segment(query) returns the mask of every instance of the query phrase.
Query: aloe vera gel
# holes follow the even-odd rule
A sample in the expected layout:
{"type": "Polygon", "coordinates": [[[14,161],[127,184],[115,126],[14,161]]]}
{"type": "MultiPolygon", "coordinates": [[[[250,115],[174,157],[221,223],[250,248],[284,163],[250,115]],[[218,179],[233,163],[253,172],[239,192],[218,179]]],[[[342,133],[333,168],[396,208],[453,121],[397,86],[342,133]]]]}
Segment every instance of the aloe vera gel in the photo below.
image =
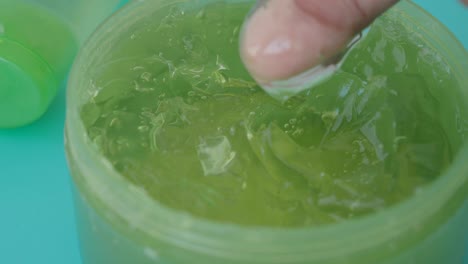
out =
{"type": "MultiPolygon", "coordinates": [[[[419,57],[424,50],[408,40],[392,36],[383,21],[376,23],[362,43],[356,48],[341,71],[328,81],[283,103],[277,102],[262,91],[251,79],[240,62],[237,48],[239,27],[250,6],[246,4],[231,5],[216,4],[189,13],[172,7],[161,9],[166,16],[135,32],[119,43],[121,51],[111,55],[115,61],[92,81],[97,90],[89,102],[83,106],[81,115],[91,139],[119,172],[166,206],[214,220],[249,225],[288,226],[320,225],[340,221],[378,211],[409,197],[421,187],[438,177],[451,162],[459,147],[462,135],[449,139],[448,133],[456,130],[456,104],[450,99],[458,97],[455,86],[443,64],[435,65],[419,57]],[[445,124],[438,110],[441,104],[452,112],[453,122],[445,124]],[[129,51],[140,52],[136,57],[118,61],[129,51]]],[[[428,59],[436,54],[426,48],[428,59]]]]}
{"type": "MultiPolygon", "coordinates": [[[[185,219],[178,229],[197,230],[193,223],[210,223],[240,230],[264,229],[277,232],[316,230],[354,223],[396,210],[411,200],[416,200],[444,177],[462,151],[467,125],[465,88],[454,75],[456,71],[446,58],[410,26],[399,21],[404,12],[397,8],[375,22],[364,38],[349,54],[345,63],[337,73],[321,84],[280,102],[267,95],[250,77],[242,64],[238,54],[239,30],[252,2],[205,1],[207,4],[166,4],[154,9],[149,18],[132,21],[120,34],[106,52],[89,63],[100,66],[77,88],[85,99],[76,107],[74,117],[80,121],[89,148],[120,181],[131,187],[127,198],[137,196],[185,219]]],[[[116,190],[109,188],[95,199],[86,196],[104,186],[98,175],[81,171],[74,148],[70,142],[69,155],[78,191],[86,194],[79,206],[104,226],[102,239],[112,233],[99,215],[109,215],[109,206],[103,197],[116,190]]],[[[142,252],[142,263],[163,263],[158,249],[164,248],[163,253],[171,252],[171,247],[160,241],[142,251],[129,239],[129,252],[142,252]]],[[[406,248],[395,242],[395,249],[382,249],[368,258],[379,263],[400,263],[390,256],[406,248]]],[[[278,258],[279,263],[342,263],[338,256],[322,257],[315,262],[311,259],[278,258]]],[[[440,226],[466,200],[466,194],[461,194],[449,211],[435,211],[440,226]]],[[[134,239],[148,242],[148,235],[162,230],[137,230],[134,239]]],[[[157,221],[145,214],[150,207],[140,207],[143,212],[135,222],[157,221]]],[[[125,216],[107,219],[125,231],[125,216]]],[[[83,237],[97,236],[83,224],[83,237]]],[[[137,253],[127,253],[127,257],[140,260],[137,253]]],[[[431,232],[428,224],[417,232],[431,232]]],[[[169,264],[185,257],[169,257],[169,264]]],[[[421,235],[412,235],[407,241],[421,239],[421,235]]],[[[467,188],[466,176],[458,188],[467,188]]],[[[404,1],[402,9],[414,7],[404,1]]],[[[206,264],[215,259],[201,257],[206,264]]],[[[134,9],[142,8],[145,4],[135,4],[134,9]]],[[[69,138],[73,138],[71,129],[68,123],[69,138]]],[[[231,260],[224,263],[243,263],[231,260]]],[[[461,217],[467,217],[466,208],[461,217]]]]}

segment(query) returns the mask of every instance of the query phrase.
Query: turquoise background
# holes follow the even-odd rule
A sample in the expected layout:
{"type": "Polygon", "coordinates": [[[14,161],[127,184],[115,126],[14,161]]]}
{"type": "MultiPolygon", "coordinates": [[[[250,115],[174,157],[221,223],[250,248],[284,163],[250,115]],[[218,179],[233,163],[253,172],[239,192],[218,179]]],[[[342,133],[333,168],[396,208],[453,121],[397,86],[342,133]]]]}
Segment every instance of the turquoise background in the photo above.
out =
{"type": "MultiPolygon", "coordinates": [[[[75,229],[74,215],[69,176],[64,155],[63,138],[63,133],[65,109],[65,84],[58,96],[45,116],[34,124],[23,128],[11,130],[0,130],[0,263],[11,264],[77,264],[81,263],[78,248],[77,235],[75,229]]],[[[456,0],[418,0],[417,2],[448,26],[468,49],[468,9],[462,8],[456,0]]],[[[465,264],[468,264],[468,249],[465,264]]]]}

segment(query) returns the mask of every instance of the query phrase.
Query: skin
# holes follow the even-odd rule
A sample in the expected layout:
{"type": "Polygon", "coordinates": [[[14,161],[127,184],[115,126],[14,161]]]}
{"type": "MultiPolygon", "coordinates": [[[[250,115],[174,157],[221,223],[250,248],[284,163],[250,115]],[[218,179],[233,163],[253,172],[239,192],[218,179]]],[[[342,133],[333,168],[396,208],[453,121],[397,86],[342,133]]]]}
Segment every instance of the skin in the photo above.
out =
{"type": "MultiPolygon", "coordinates": [[[[287,79],[315,66],[343,50],[352,38],[371,23],[377,17],[398,2],[398,0],[273,0],[263,0],[258,3],[257,7],[245,24],[241,42],[241,56],[247,68],[255,79],[261,83],[287,79]]],[[[468,5],[468,0],[462,0],[463,4],[468,5]]]]}

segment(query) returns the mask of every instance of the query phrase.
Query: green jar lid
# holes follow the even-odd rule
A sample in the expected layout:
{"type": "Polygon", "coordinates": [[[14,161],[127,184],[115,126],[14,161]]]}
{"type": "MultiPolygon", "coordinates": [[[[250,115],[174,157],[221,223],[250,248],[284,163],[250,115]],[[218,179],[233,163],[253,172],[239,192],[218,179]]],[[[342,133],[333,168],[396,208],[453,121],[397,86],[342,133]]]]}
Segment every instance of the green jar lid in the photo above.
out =
{"type": "Polygon", "coordinates": [[[12,128],[26,125],[36,120],[44,114],[55,95],[58,87],[58,83],[53,71],[47,63],[38,55],[29,49],[14,41],[0,37],[0,128],[12,128]]]}

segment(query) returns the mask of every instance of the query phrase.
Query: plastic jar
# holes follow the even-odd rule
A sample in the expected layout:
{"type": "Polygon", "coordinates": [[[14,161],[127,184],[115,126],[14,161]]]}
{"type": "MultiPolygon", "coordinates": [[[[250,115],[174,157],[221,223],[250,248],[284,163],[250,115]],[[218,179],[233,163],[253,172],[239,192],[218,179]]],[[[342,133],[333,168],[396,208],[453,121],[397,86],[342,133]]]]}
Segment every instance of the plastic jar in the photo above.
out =
{"type": "MultiPolygon", "coordinates": [[[[220,223],[197,218],[185,213],[167,208],[148,196],[145,192],[117,173],[108,161],[104,159],[88,137],[80,117],[81,107],[91,98],[90,82],[106,63],[105,56],[123,36],[127,36],[147,19],[154,19],[155,12],[164,5],[176,5],[197,9],[216,0],[196,1],[136,1],[107,21],[85,46],[73,69],[69,85],[66,130],[66,145],[70,169],[73,178],[77,220],[83,262],[92,264],[145,263],[233,263],[356,264],[370,263],[397,264],[413,263],[418,264],[461,263],[468,235],[468,144],[463,146],[446,172],[429,185],[424,187],[415,195],[401,203],[377,213],[357,219],[320,227],[286,228],[249,227],[220,223]]],[[[468,54],[448,30],[427,13],[411,2],[403,1],[387,14],[392,19],[424,39],[427,45],[438,50],[447,64],[461,91],[462,100],[468,103],[468,54]]],[[[460,116],[460,122],[466,122],[468,116],[460,116]]],[[[228,2],[254,2],[250,1],[223,1],[228,2]]]]}
{"type": "Polygon", "coordinates": [[[79,47],[100,22],[114,11],[122,1],[118,0],[109,0],[97,1],[91,0],[69,1],[47,0],[0,0],[0,128],[6,128],[15,127],[27,124],[37,119],[45,112],[55,95],[66,75],[79,47]]]}

